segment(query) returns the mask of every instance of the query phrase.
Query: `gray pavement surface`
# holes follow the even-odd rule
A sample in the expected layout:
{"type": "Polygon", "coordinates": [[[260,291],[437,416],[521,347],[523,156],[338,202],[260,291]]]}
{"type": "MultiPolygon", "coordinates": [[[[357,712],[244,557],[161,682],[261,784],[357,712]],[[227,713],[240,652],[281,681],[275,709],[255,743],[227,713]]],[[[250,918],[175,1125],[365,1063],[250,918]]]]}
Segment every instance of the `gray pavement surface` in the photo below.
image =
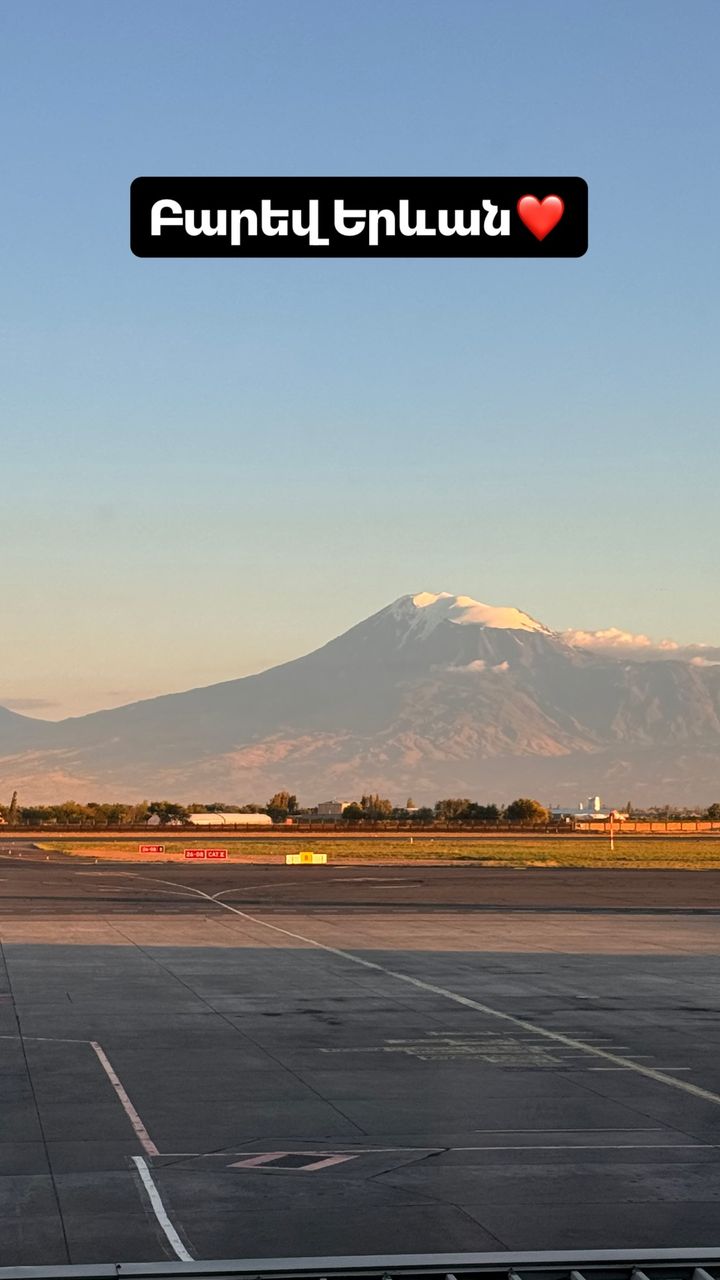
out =
{"type": "Polygon", "coordinates": [[[186,889],[201,888],[210,895],[220,894],[240,906],[261,906],[265,909],[338,907],[345,910],[530,910],[612,911],[689,910],[720,913],[720,870],[651,870],[526,867],[498,868],[467,865],[378,864],[296,867],[273,864],[153,862],[148,864],[47,856],[22,844],[0,844],[0,888],[4,913],[70,913],[104,911],[156,912],[158,894],[162,894],[166,910],[182,913],[197,911],[186,889]],[[168,880],[176,885],[171,893],[168,880]]]}
{"type": "Polygon", "coordinates": [[[717,1246],[720,1229],[720,925],[711,873],[512,873],[473,868],[390,868],[146,867],[48,863],[0,859],[0,1265],[461,1250],[717,1246]]]}

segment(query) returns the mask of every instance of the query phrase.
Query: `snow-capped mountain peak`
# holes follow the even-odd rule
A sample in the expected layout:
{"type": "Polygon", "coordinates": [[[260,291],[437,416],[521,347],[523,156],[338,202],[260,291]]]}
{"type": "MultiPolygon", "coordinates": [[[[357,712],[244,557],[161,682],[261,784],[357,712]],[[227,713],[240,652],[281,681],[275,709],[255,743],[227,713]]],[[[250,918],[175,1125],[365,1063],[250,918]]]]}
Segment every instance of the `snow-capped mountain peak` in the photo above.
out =
{"type": "Polygon", "coordinates": [[[511,606],[494,606],[485,604],[467,596],[443,592],[437,593],[421,592],[417,594],[402,597],[391,606],[391,612],[399,620],[406,624],[415,635],[427,635],[440,624],[447,621],[457,625],[471,625],[492,629],[533,632],[551,636],[555,634],[529,615],[511,606]]]}
{"type": "Polygon", "coordinates": [[[624,786],[644,802],[708,803],[716,797],[720,765],[720,647],[655,647],[644,637],[618,631],[557,633],[516,608],[492,606],[446,592],[421,592],[400,598],[309,654],[251,676],[54,723],[0,712],[0,779],[8,796],[16,785],[33,799],[61,800],[69,794],[119,794],[133,801],[151,792],[190,800],[199,794],[222,795],[247,803],[286,788],[310,798],[339,793],[351,798],[370,790],[399,797],[418,793],[429,802],[443,794],[504,801],[523,794],[563,798],[624,786]]]}

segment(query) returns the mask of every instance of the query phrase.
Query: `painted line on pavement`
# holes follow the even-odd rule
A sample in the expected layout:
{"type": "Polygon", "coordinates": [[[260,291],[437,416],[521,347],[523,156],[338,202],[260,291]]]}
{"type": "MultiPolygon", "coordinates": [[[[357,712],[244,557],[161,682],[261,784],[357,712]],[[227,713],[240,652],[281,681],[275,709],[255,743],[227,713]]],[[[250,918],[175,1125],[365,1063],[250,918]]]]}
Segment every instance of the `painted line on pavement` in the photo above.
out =
{"type": "MultiPolygon", "coordinates": [[[[226,1167],[264,1171],[301,1172],[312,1172],[352,1160],[362,1153],[338,1153],[283,1151],[276,1151],[264,1153],[254,1153],[248,1158],[234,1162],[226,1167]],[[306,1164],[289,1169],[274,1162],[291,1156],[301,1156],[307,1160],[306,1164]]],[[[230,1153],[243,1155],[247,1153],[230,1153]]]]}
{"type": "Polygon", "coordinates": [[[312,1153],[296,1150],[268,1152],[217,1151],[207,1152],[160,1152],[158,1159],[171,1159],[226,1160],[230,1157],[240,1157],[224,1167],[263,1171],[273,1167],[269,1162],[285,1156],[299,1155],[319,1158],[314,1162],[290,1170],[281,1168],[281,1172],[310,1172],[365,1155],[392,1155],[420,1153],[439,1156],[456,1153],[557,1151],[569,1155],[576,1151],[679,1151],[686,1150],[693,1151],[716,1150],[720,1145],[697,1141],[682,1143],[593,1143],[576,1144],[558,1143],[549,1144],[527,1143],[513,1143],[441,1147],[413,1146],[338,1149],[333,1152],[320,1151],[312,1153]]]}
{"type": "Polygon", "coordinates": [[[183,1262],[191,1262],[195,1260],[185,1247],[168,1215],[160,1195],[150,1174],[146,1161],[139,1155],[132,1158],[156,1218],[166,1238],[177,1258],[183,1262]]]}
{"type": "Polygon", "coordinates": [[[101,1046],[95,1041],[89,1042],[109,1080],[122,1106],[143,1149],[147,1155],[155,1156],[160,1154],[157,1147],[150,1137],[140,1117],[101,1046]]]}
{"type": "MultiPolygon", "coordinates": [[[[574,1049],[579,1049],[653,1080],[720,1107],[720,1095],[684,1080],[679,1079],[586,1042],[545,1028],[442,987],[363,958],[355,954],[257,918],[227,902],[221,901],[199,889],[192,889],[195,894],[251,923],[291,938],[428,992],[536,1034],[555,1043],[559,1043],[574,1049]]],[[[155,883],[165,884],[174,889],[186,889],[191,887],[153,878],[155,883]]],[[[127,873],[141,879],[151,879],[135,873],[127,873]]]]}
{"type": "Polygon", "coordinates": [[[13,1040],[19,1042],[75,1044],[89,1045],[93,1050],[112,1086],[122,1106],[143,1149],[147,1155],[156,1156],[161,1153],[150,1137],[140,1117],[117,1074],[100,1044],[92,1040],[34,1036],[2,1035],[0,1040],[13,1040]]]}

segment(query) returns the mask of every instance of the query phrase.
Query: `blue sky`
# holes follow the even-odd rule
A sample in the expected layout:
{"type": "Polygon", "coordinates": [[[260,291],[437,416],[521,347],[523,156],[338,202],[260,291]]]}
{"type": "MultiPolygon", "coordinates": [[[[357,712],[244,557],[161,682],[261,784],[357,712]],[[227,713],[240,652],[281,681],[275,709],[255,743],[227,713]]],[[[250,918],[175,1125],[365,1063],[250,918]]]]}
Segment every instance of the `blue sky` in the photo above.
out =
{"type": "Polygon", "coordinates": [[[67,3],[10,0],[0,15],[0,104],[3,122],[1,339],[3,499],[0,505],[5,611],[0,643],[0,700],[50,717],[244,674],[309,650],[405,592],[447,590],[525,609],[553,627],[607,627],[720,644],[717,580],[717,213],[719,198],[716,61],[720,10],[711,2],[548,0],[353,0],[67,3]],[[590,187],[590,251],[580,261],[156,261],[133,259],[128,248],[128,187],[135,175],[160,174],[580,174],[590,187]]]}

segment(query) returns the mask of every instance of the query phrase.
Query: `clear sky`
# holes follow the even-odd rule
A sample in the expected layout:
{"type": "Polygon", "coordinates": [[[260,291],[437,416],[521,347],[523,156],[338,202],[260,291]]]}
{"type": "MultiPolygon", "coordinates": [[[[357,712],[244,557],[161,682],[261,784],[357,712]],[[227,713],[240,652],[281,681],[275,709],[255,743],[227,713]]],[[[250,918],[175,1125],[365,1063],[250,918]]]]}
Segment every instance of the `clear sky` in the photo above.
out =
{"type": "Polygon", "coordinates": [[[245,674],[311,649],[405,592],[445,590],[522,608],[556,629],[611,627],[718,644],[718,211],[720,207],[717,64],[720,10],[715,0],[301,0],[64,0],[8,0],[0,15],[2,153],[0,338],[3,626],[0,630],[0,702],[52,717],[245,674]],[[579,174],[590,183],[590,251],[579,261],[155,261],[134,259],[128,248],[128,187],[135,175],[160,174],[579,174]]]}

